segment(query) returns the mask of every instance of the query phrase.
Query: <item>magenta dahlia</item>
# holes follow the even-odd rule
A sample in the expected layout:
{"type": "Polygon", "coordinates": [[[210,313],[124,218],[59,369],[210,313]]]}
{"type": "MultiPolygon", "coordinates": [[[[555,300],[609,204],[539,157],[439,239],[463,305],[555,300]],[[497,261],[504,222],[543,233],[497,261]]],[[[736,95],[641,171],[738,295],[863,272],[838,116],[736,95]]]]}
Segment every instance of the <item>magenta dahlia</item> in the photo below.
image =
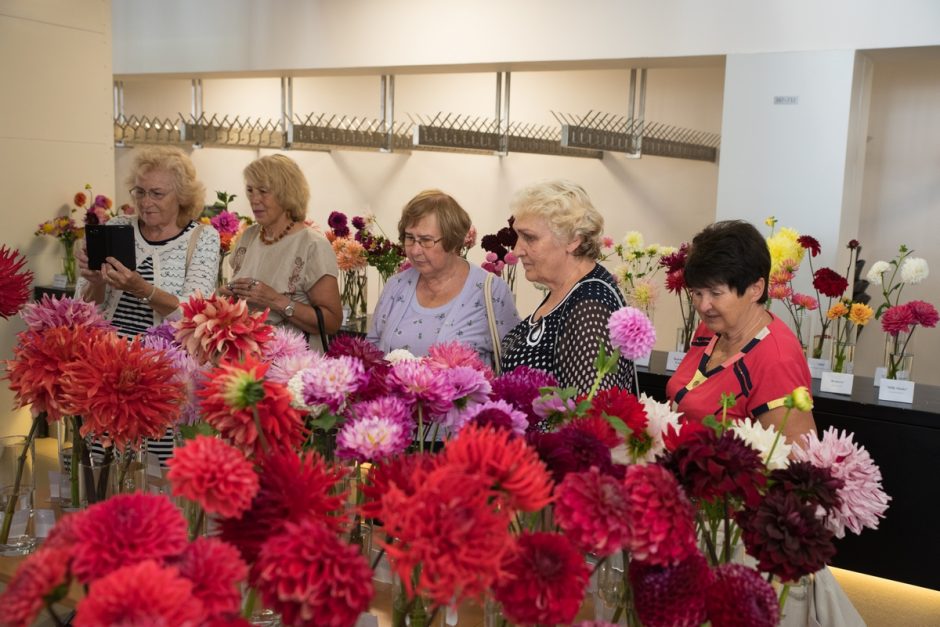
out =
{"type": "Polygon", "coordinates": [[[713,627],[776,627],[780,618],[779,604],[773,587],[761,577],[759,573],[753,569],[739,564],[724,564],[713,570],[713,580],[707,589],[706,602],[707,617],[713,627]]]}
{"type": "Polygon", "coordinates": [[[630,530],[628,523],[628,494],[626,486],[615,478],[602,474],[595,466],[586,472],[569,473],[557,488],[554,512],[556,521],[563,531],[580,550],[600,556],[608,556],[621,549],[629,542],[630,530]]]}
{"type": "Polygon", "coordinates": [[[637,614],[645,627],[696,627],[706,621],[706,593],[712,577],[707,561],[699,552],[695,552],[676,564],[667,566],[653,564],[637,560],[630,561],[629,572],[637,614]]]}
{"type": "Polygon", "coordinates": [[[240,584],[247,579],[248,567],[240,557],[237,549],[226,543],[214,538],[199,537],[187,546],[185,550],[174,563],[181,576],[192,582],[192,594],[202,602],[207,615],[212,616],[236,613],[240,610],[241,598],[240,584]]]}

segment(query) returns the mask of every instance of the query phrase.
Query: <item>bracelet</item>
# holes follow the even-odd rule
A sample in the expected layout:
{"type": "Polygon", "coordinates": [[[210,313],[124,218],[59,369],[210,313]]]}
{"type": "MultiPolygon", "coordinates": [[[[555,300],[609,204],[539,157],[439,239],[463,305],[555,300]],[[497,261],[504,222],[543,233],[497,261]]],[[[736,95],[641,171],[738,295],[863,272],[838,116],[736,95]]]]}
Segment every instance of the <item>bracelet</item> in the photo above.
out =
{"type": "Polygon", "coordinates": [[[139,298],[140,302],[148,304],[151,303],[157,289],[157,285],[153,285],[153,288],[148,296],[139,298]]]}

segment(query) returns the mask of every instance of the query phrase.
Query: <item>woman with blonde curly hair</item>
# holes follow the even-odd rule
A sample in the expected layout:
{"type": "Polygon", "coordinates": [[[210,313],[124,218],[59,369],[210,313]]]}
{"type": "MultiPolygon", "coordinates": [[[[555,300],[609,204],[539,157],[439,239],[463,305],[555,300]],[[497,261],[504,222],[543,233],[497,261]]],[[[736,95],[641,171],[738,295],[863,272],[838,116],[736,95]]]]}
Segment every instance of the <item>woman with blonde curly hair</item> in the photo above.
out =
{"type": "MultiPolygon", "coordinates": [[[[563,387],[574,387],[584,394],[592,387],[596,373],[594,363],[602,344],[609,355],[612,351],[607,326],[611,314],[626,304],[610,272],[596,262],[600,252],[604,220],[582,187],[570,181],[556,180],[531,186],[520,191],[514,199],[511,208],[518,240],[513,250],[524,269],[526,279],[547,288],[547,294],[536,310],[508,333],[503,340],[502,368],[505,372],[524,365],[552,373],[563,387]]],[[[630,390],[634,387],[635,372],[632,362],[621,358],[616,370],[608,374],[601,382],[601,389],[615,387],[630,390]]]]}
{"type": "Polygon", "coordinates": [[[320,348],[320,327],[314,305],[321,309],[325,335],[337,332],[343,319],[337,280],[338,270],[336,257],[330,244],[324,236],[304,224],[310,195],[308,182],[296,162],[282,154],[260,157],[245,168],[246,192],[256,223],[244,231],[231,257],[232,280],[219,290],[221,294],[245,299],[252,308],[269,310],[269,322],[298,329],[309,337],[313,348],[320,348]]]}

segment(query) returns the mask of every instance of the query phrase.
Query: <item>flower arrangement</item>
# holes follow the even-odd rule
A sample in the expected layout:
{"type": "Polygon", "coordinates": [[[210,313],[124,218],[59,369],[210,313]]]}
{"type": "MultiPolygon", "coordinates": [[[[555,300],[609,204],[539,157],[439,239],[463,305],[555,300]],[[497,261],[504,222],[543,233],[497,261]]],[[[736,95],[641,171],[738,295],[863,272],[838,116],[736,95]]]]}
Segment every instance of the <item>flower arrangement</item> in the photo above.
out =
{"type": "Polygon", "coordinates": [[[881,319],[882,329],[888,334],[889,344],[886,359],[886,377],[890,379],[896,379],[901,372],[905,370],[902,366],[905,359],[908,355],[907,350],[912,335],[917,325],[929,328],[935,327],[938,321],[938,312],[932,304],[922,301],[915,300],[901,305],[894,305],[885,310],[881,319]]]}
{"type": "Polygon", "coordinates": [[[914,285],[924,280],[929,275],[929,268],[926,259],[909,256],[914,252],[903,244],[899,247],[898,254],[888,262],[881,260],[875,262],[870,269],[866,277],[870,283],[881,287],[883,300],[874,315],[879,320],[888,308],[899,305],[902,290],[905,285],[914,285]]]}
{"type": "Polygon", "coordinates": [[[692,297],[684,278],[684,270],[689,248],[689,243],[683,243],[674,252],[662,256],[659,261],[660,265],[666,269],[666,279],[665,283],[667,290],[677,295],[679,299],[680,311],[683,322],[677,342],[677,349],[681,343],[683,351],[688,351],[696,325],[696,314],[692,302],[692,297]]]}
{"type": "Polygon", "coordinates": [[[832,372],[839,373],[847,372],[847,362],[853,361],[850,347],[854,347],[858,332],[871,321],[874,315],[873,309],[865,303],[843,299],[831,306],[825,315],[829,321],[837,321],[833,339],[832,362],[831,366],[832,372]]]}
{"type": "Polygon", "coordinates": [[[494,234],[488,234],[483,236],[480,241],[481,246],[486,253],[484,261],[481,265],[484,269],[504,279],[512,292],[514,286],[518,259],[512,250],[516,244],[518,236],[513,228],[514,218],[510,216],[507,226],[500,229],[494,234]]]}
{"type": "Polygon", "coordinates": [[[370,265],[370,248],[373,261],[384,281],[399,268],[397,264],[392,269],[392,263],[404,257],[397,254],[399,250],[385,238],[380,239],[368,232],[366,219],[359,216],[353,217],[352,222],[357,231],[354,237],[351,233],[347,216],[343,212],[333,211],[328,218],[329,230],[326,235],[331,242],[342,275],[341,288],[341,299],[344,309],[344,319],[353,321],[365,320],[367,313],[367,301],[365,268],[370,265]]]}
{"type": "Polygon", "coordinates": [[[205,207],[200,215],[200,222],[212,226],[218,233],[220,237],[220,254],[218,278],[218,284],[223,285],[223,269],[226,256],[233,250],[238,239],[245,229],[253,223],[253,218],[240,215],[228,209],[229,204],[235,199],[236,195],[231,195],[224,191],[217,191],[217,200],[213,205],[205,207]]]}
{"type": "MultiPolygon", "coordinates": [[[[641,309],[649,315],[653,313],[658,295],[658,287],[653,280],[655,276],[663,266],[659,263],[663,257],[677,252],[676,248],[661,245],[657,243],[646,245],[642,234],[637,231],[631,231],[626,234],[621,243],[615,245],[610,253],[602,256],[601,261],[605,261],[615,255],[622,263],[614,270],[614,274],[626,299],[628,305],[641,309]]],[[[606,244],[611,243],[609,238],[604,238],[606,244]]]]}
{"type": "Polygon", "coordinates": [[[106,196],[102,195],[93,196],[91,184],[85,184],[85,191],[76,193],[73,198],[73,205],[69,216],[62,216],[48,220],[40,224],[35,232],[36,236],[48,235],[57,238],[63,245],[65,252],[63,259],[63,269],[69,285],[74,285],[77,277],[77,270],[74,254],[74,247],[75,241],[84,237],[84,226],[104,224],[115,215],[112,200],[106,196]],[[83,212],[81,226],[76,222],[75,215],[83,212]]]}

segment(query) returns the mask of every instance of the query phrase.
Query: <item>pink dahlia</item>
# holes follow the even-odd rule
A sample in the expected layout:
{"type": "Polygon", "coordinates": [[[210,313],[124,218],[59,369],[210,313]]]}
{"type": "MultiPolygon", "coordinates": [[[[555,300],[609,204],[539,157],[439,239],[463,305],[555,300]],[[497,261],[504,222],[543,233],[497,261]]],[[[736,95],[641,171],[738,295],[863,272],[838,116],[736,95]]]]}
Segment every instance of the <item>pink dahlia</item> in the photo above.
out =
{"type": "Polygon", "coordinates": [[[106,576],[91,583],[87,596],[79,602],[74,620],[76,627],[110,625],[141,626],[155,625],[198,626],[206,617],[202,603],[193,595],[192,582],[180,576],[176,568],[167,568],[152,560],[145,561],[121,567],[106,576]]]}
{"type": "Polygon", "coordinates": [[[655,565],[671,565],[679,562],[697,551],[694,523],[694,510],[673,475],[663,467],[657,464],[629,466],[624,480],[628,496],[627,507],[628,515],[626,521],[632,532],[628,547],[634,558],[655,565]]]}
{"type": "Polygon", "coordinates": [[[306,369],[315,368],[325,359],[323,355],[309,350],[308,352],[295,355],[287,355],[282,358],[270,363],[270,367],[267,372],[267,380],[286,386],[290,379],[299,372],[306,369]]]}
{"type": "Polygon", "coordinates": [[[468,473],[476,473],[480,475],[491,491],[499,496],[512,508],[532,512],[539,511],[551,501],[552,481],[544,464],[539,458],[537,452],[520,438],[516,438],[506,431],[478,425],[468,425],[457,437],[447,443],[443,455],[444,463],[453,464],[464,467],[468,473]]]}
{"type": "Polygon", "coordinates": [[[264,376],[268,366],[250,358],[239,364],[223,363],[208,374],[206,385],[197,393],[202,400],[200,406],[206,421],[228,441],[249,455],[260,456],[269,451],[282,450],[292,450],[300,446],[305,438],[304,424],[300,413],[291,406],[291,395],[283,385],[266,380],[264,376]]]}
{"type": "Polygon", "coordinates": [[[325,358],[312,368],[299,372],[288,382],[287,386],[293,398],[295,405],[313,413],[320,413],[325,410],[335,414],[341,412],[349,396],[355,393],[361,384],[365,383],[367,378],[361,361],[353,357],[342,356],[334,358],[325,358]]]}
{"type": "Polygon", "coordinates": [[[780,617],[779,604],[773,587],[761,577],[759,573],[753,569],[739,564],[724,564],[713,570],[713,582],[707,587],[706,602],[707,617],[713,627],[737,627],[743,625],[751,627],[773,627],[778,624],[780,617]]]}
{"type": "Polygon", "coordinates": [[[530,426],[534,427],[545,417],[536,412],[532,402],[539,400],[541,394],[540,389],[544,387],[553,387],[557,385],[557,381],[554,376],[544,371],[524,366],[519,366],[511,371],[504,373],[493,380],[491,397],[495,400],[504,400],[526,414],[530,426]]]}
{"type": "Polygon", "coordinates": [[[424,409],[424,421],[445,415],[452,406],[453,389],[426,360],[406,360],[395,363],[388,377],[390,391],[400,394],[411,406],[419,405],[424,409]]]}
{"type": "Polygon", "coordinates": [[[935,307],[931,304],[924,301],[915,300],[906,303],[916,323],[926,328],[932,328],[936,326],[940,317],[935,307]]]}
{"type": "Polygon", "coordinates": [[[250,564],[255,562],[262,545],[267,539],[279,533],[289,521],[295,523],[306,518],[317,520],[336,530],[345,524],[346,517],[341,514],[345,495],[334,489],[342,476],[340,471],[330,468],[319,455],[312,453],[300,457],[291,450],[270,455],[261,459],[260,486],[250,508],[238,519],[231,518],[222,520],[220,524],[222,539],[238,548],[244,560],[250,564]]]}
{"type": "Polygon", "coordinates": [[[493,425],[498,428],[504,428],[518,436],[523,436],[530,425],[526,414],[516,409],[507,402],[500,400],[483,402],[479,404],[474,404],[459,412],[454,420],[446,425],[459,432],[464,426],[472,423],[493,425]]]}
{"type": "Polygon", "coordinates": [[[184,446],[175,449],[173,457],[166,462],[169,468],[167,477],[172,486],[174,496],[182,496],[199,504],[207,513],[219,515],[226,518],[239,517],[249,508],[259,486],[259,480],[253,466],[240,450],[216,438],[199,435],[184,446]]]}
{"type": "Polygon", "coordinates": [[[371,568],[358,548],[342,542],[334,531],[313,520],[305,519],[296,524],[287,523],[281,533],[274,536],[263,545],[256,568],[258,574],[255,583],[265,604],[281,614],[286,624],[302,626],[346,627],[355,623],[361,613],[368,609],[373,593],[371,568]]]}
{"type": "Polygon", "coordinates": [[[595,466],[586,472],[569,473],[557,488],[554,510],[557,523],[564,532],[581,551],[592,553],[598,556],[608,556],[623,548],[629,542],[630,530],[627,523],[628,507],[628,492],[623,483],[607,475],[601,474],[595,466]]]}
{"type": "Polygon", "coordinates": [[[70,327],[81,326],[111,330],[111,326],[103,317],[94,303],[68,297],[52,297],[45,294],[39,302],[26,304],[20,313],[21,318],[25,321],[29,329],[33,331],[42,331],[59,326],[66,326],[70,327]]]}
{"type": "Polygon", "coordinates": [[[792,292],[792,288],[786,282],[771,282],[771,283],[768,289],[768,294],[770,298],[777,300],[783,300],[791,296],[792,292]]]}
{"type": "Polygon", "coordinates": [[[382,416],[373,414],[349,420],[341,427],[336,439],[338,457],[355,459],[359,461],[375,461],[404,453],[411,443],[414,430],[414,424],[409,417],[399,418],[382,416]]]}
{"type": "Polygon", "coordinates": [[[638,560],[630,561],[629,576],[633,589],[635,607],[642,624],[647,627],[697,627],[706,621],[706,599],[707,589],[712,577],[707,561],[700,553],[695,552],[676,564],[669,566],[655,565],[638,560]]]}
{"type": "Polygon", "coordinates": [[[8,249],[5,245],[0,247],[0,318],[7,319],[16,314],[29,299],[29,290],[33,277],[33,273],[26,268],[26,257],[22,255],[16,250],[8,249]]]}
{"type": "Polygon", "coordinates": [[[814,297],[800,293],[794,293],[791,297],[791,302],[794,306],[811,311],[818,309],[818,302],[814,297]]]}
{"type": "Polygon", "coordinates": [[[608,322],[611,345],[618,350],[629,360],[635,360],[646,356],[651,352],[656,339],[655,329],[649,319],[641,310],[631,307],[623,307],[612,314],[608,322]]]}
{"type": "Polygon", "coordinates": [[[261,357],[263,361],[275,363],[287,358],[302,355],[310,350],[307,340],[298,329],[278,326],[274,330],[271,338],[262,346],[261,357]]]}
{"type": "Polygon", "coordinates": [[[187,544],[186,522],[179,511],[166,497],[140,493],[115,496],[90,507],[74,524],[75,544],[72,550],[73,556],[72,571],[81,582],[86,583],[99,579],[120,568],[148,560],[154,560],[158,562],[181,553],[187,544]]]}
{"type": "Polygon", "coordinates": [[[912,311],[907,304],[889,307],[883,314],[881,320],[882,329],[887,333],[896,337],[899,333],[910,333],[913,327],[917,322],[912,311]]]}
{"type": "Polygon", "coordinates": [[[206,614],[212,616],[238,613],[241,603],[240,584],[247,579],[248,568],[239,555],[238,550],[226,543],[214,538],[199,537],[187,546],[185,550],[173,564],[179,571],[180,575],[192,583],[192,595],[202,602],[206,614]]]}
{"type": "Polygon", "coordinates": [[[45,605],[44,597],[51,595],[56,588],[68,582],[68,552],[63,550],[44,547],[21,562],[17,568],[10,583],[0,595],[0,625],[15,627],[26,627],[32,623],[45,605]]]}
{"type": "Polygon", "coordinates": [[[436,370],[443,371],[458,367],[469,367],[481,373],[488,380],[493,379],[493,373],[491,368],[484,364],[476,350],[468,344],[457,342],[447,342],[432,345],[429,349],[428,354],[429,365],[436,370]]]}
{"type": "Polygon", "coordinates": [[[506,576],[499,580],[493,590],[495,597],[502,605],[505,616],[512,622],[528,624],[571,624],[582,602],[589,577],[589,572],[583,556],[578,552],[565,535],[541,532],[533,533],[526,532],[517,537],[517,549],[508,555],[504,565],[506,576]]]}
{"type": "Polygon", "coordinates": [[[842,481],[844,485],[836,492],[842,504],[831,512],[827,520],[827,525],[838,538],[844,537],[846,528],[858,535],[865,527],[876,529],[892,498],[883,491],[881,472],[866,449],[853,441],[853,435],[831,427],[825,431],[819,440],[812,434],[804,435],[804,447],[794,447],[792,454],[795,459],[809,462],[815,466],[828,469],[832,477],[842,481]]]}
{"type": "Polygon", "coordinates": [[[236,360],[260,355],[262,346],[273,336],[273,328],[265,322],[268,312],[250,313],[246,301],[214,295],[207,297],[198,292],[187,301],[181,303],[182,317],[173,323],[176,330],[176,340],[201,363],[216,362],[220,359],[236,360]]]}

